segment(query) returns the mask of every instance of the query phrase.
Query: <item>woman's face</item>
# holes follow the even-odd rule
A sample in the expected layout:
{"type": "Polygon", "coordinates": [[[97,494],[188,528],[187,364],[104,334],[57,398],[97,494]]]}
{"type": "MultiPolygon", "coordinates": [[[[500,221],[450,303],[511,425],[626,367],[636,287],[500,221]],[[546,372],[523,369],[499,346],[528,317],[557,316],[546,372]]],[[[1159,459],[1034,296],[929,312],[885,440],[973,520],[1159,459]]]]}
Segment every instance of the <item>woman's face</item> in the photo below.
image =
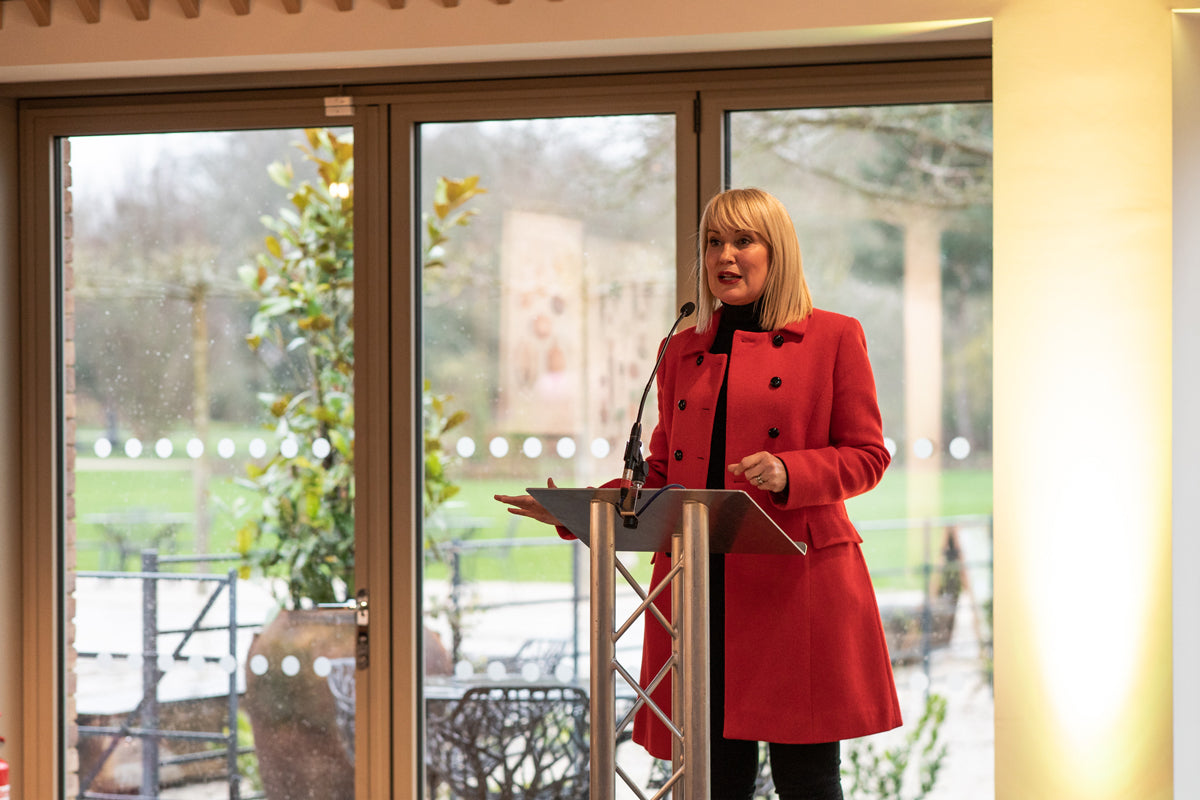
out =
{"type": "Polygon", "coordinates": [[[707,233],[705,252],[705,270],[709,288],[715,298],[728,305],[746,305],[756,302],[762,295],[765,288],[770,259],[769,247],[763,238],[756,232],[745,230],[718,230],[710,229],[707,233]]]}

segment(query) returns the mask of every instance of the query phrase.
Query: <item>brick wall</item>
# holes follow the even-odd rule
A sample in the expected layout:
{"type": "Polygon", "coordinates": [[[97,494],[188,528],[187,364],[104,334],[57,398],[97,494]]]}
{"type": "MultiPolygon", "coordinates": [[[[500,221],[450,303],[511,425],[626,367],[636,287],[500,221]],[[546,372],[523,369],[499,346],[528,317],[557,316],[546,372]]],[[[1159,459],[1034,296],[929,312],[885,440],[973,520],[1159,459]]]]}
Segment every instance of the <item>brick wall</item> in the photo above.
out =
{"type": "Polygon", "coordinates": [[[64,557],[63,599],[65,635],[64,651],[65,657],[63,705],[63,715],[66,728],[65,778],[64,786],[66,797],[73,798],[79,794],[78,724],[76,718],[77,657],[75,647],[75,587],[76,565],[75,479],[76,407],[75,382],[75,312],[73,249],[73,197],[71,189],[70,142],[63,139],[62,148],[63,177],[62,258],[62,315],[61,320],[63,391],[62,399],[64,468],[63,483],[64,505],[64,557]]]}

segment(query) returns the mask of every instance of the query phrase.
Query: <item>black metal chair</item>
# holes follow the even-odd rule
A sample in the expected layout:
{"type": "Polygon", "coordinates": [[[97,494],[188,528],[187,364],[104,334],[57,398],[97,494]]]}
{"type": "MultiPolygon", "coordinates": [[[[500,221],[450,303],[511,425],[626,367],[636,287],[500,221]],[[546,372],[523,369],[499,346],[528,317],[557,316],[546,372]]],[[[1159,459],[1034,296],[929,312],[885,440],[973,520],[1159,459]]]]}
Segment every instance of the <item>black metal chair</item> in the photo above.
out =
{"type": "Polygon", "coordinates": [[[336,715],[335,719],[339,737],[351,764],[355,759],[356,713],[356,659],[352,657],[330,659],[330,672],[325,680],[335,701],[336,715]]]}
{"type": "Polygon", "coordinates": [[[575,686],[515,685],[470,687],[460,699],[448,705],[443,714],[429,717],[427,729],[427,774],[431,798],[439,798],[439,787],[447,787],[453,800],[578,800],[589,795],[588,694],[575,686]]]}
{"type": "Polygon", "coordinates": [[[524,641],[513,656],[498,660],[510,675],[520,676],[527,667],[534,667],[538,676],[534,681],[553,681],[559,664],[569,655],[571,643],[569,639],[541,638],[531,638],[524,641]]]}

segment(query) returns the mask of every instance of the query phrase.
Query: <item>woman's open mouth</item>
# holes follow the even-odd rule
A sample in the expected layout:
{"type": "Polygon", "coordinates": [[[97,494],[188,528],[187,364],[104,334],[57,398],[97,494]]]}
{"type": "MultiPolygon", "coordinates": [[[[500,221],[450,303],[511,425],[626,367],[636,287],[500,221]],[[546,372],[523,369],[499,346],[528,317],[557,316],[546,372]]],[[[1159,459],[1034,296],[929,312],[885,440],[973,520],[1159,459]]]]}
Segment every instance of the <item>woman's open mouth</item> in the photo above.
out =
{"type": "Polygon", "coordinates": [[[733,284],[739,282],[742,278],[742,276],[736,273],[727,271],[720,271],[717,276],[718,281],[723,284],[733,284]]]}

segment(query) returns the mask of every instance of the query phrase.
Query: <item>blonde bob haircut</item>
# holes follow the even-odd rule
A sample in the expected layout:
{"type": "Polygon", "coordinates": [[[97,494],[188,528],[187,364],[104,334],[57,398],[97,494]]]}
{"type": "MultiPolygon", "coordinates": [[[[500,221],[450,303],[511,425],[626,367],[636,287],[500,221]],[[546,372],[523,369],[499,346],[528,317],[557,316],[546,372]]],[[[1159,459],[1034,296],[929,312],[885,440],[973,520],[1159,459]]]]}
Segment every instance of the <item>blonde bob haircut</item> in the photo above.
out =
{"type": "Polygon", "coordinates": [[[764,330],[775,330],[805,318],[812,312],[813,304],[803,269],[800,249],[793,222],[783,204],[771,194],[757,188],[730,189],[714,196],[708,203],[701,217],[698,233],[698,257],[696,271],[698,307],[696,329],[700,333],[707,330],[720,303],[709,288],[705,267],[705,255],[709,231],[749,230],[761,236],[768,245],[769,258],[767,278],[760,304],[760,323],[764,330]]]}

